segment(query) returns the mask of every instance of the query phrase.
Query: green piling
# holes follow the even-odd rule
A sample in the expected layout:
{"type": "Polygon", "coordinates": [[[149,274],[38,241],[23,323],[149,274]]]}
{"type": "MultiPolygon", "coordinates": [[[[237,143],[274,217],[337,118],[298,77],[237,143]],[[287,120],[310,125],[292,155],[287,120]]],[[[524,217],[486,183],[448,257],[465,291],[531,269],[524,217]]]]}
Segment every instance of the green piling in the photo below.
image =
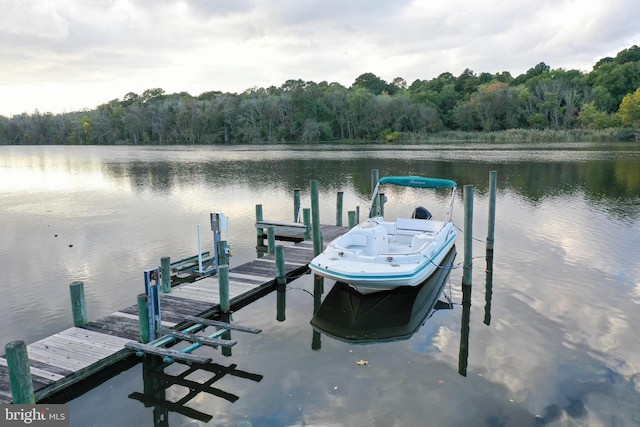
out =
{"type": "Polygon", "coordinates": [[[344,192],[340,190],[337,194],[336,216],[336,226],[342,226],[343,208],[344,192]]]}
{"type": "Polygon", "coordinates": [[[83,282],[72,282],[69,287],[70,291],[72,309],[73,321],[74,326],[79,327],[84,326],[88,324],[84,287],[83,282]]]}
{"type": "Polygon", "coordinates": [[[464,220],[465,224],[464,231],[464,259],[463,278],[462,282],[463,286],[472,286],[472,260],[473,218],[473,209],[474,185],[466,185],[463,187],[464,205],[464,220]]]}
{"type": "Polygon", "coordinates": [[[320,228],[319,196],[319,188],[317,179],[310,182],[311,190],[311,203],[312,225],[313,240],[314,252],[314,256],[319,255],[322,251],[322,234],[320,228]]]}
{"type": "MultiPolygon", "coordinates": [[[[258,257],[262,257],[262,253],[260,250],[264,245],[264,232],[261,227],[256,228],[257,234],[257,242],[256,246],[258,257]]],[[[256,204],[255,207],[256,222],[260,222],[263,221],[263,206],[260,204],[256,204]]]]}
{"type": "Polygon", "coordinates": [[[149,315],[147,301],[148,303],[148,298],[146,294],[139,294],[137,297],[137,302],[139,322],[140,338],[140,343],[146,344],[150,342],[150,332],[149,315]]]}
{"type": "Polygon", "coordinates": [[[218,270],[219,282],[219,288],[220,308],[222,313],[229,313],[230,309],[229,279],[229,265],[221,265],[218,270]]]}
{"type": "Polygon", "coordinates": [[[171,280],[170,257],[162,257],[161,260],[160,271],[161,269],[161,287],[163,293],[171,293],[171,280]]]}
{"type": "Polygon", "coordinates": [[[268,253],[271,254],[275,253],[275,229],[273,226],[269,226],[268,228],[267,226],[268,247],[268,253]]]}
{"type": "Polygon", "coordinates": [[[311,221],[311,212],[310,208],[304,208],[303,211],[303,218],[306,228],[304,236],[305,240],[307,240],[311,238],[311,228],[312,230],[311,221]]]}
{"type": "Polygon", "coordinates": [[[216,249],[218,256],[218,264],[219,266],[224,265],[229,265],[229,261],[228,246],[226,241],[222,240],[217,243],[217,247],[216,249]]]}
{"type": "Polygon", "coordinates": [[[277,285],[282,286],[286,285],[286,274],[285,263],[284,246],[278,245],[275,252],[276,256],[276,281],[277,285]]]}
{"type": "Polygon", "coordinates": [[[5,353],[9,374],[12,398],[14,404],[35,404],[35,397],[30,369],[26,344],[24,341],[13,341],[5,345],[5,353]]]}
{"type": "Polygon", "coordinates": [[[490,184],[489,182],[490,190],[489,204],[488,225],[488,232],[486,248],[488,250],[493,250],[494,248],[495,217],[496,213],[496,203],[497,181],[497,171],[491,171],[490,174],[490,184]]]}
{"type": "MultiPolygon", "coordinates": [[[[379,180],[379,173],[378,169],[372,169],[371,174],[371,193],[372,195],[374,191],[379,180]]],[[[378,214],[379,206],[379,199],[374,199],[373,201],[373,205],[371,209],[371,212],[369,212],[369,217],[374,217],[378,214]]]]}
{"type": "Polygon", "coordinates": [[[356,211],[349,211],[348,214],[348,223],[349,229],[353,228],[357,224],[356,219],[356,211]]]}
{"type": "Polygon", "coordinates": [[[301,190],[299,189],[294,189],[294,217],[293,221],[296,222],[300,222],[301,208],[301,190]]]}

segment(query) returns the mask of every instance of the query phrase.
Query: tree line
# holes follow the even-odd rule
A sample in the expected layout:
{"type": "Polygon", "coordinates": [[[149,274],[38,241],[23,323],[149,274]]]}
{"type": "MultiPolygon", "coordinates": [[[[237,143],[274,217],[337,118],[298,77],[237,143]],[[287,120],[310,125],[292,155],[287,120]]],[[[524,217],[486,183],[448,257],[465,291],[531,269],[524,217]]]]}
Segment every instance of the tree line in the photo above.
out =
{"type": "Polygon", "coordinates": [[[121,99],[114,99],[91,110],[59,114],[36,112],[8,117],[0,116],[0,144],[229,144],[265,142],[375,140],[398,141],[408,138],[416,140],[428,135],[451,130],[488,132],[515,129],[600,129],[624,127],[638,129],[640,122],[640,47],[634,45],[612,57],[600,59],[588,73],[577,70],[554,69],[542,62],[514,78],[509,72],[476,74],[468,68],[458,76],[445,72],[430,80],[416,80],[410,85],[400,76],[389,83],[372,73],[361,74],[349,88],[337,83],[288,80],[279,87],[251,88],[240,94],[211,91],[194,97],[186,92],[167,94],[160,88],[149,89],[140,94],[129,92],[121,99]]]}

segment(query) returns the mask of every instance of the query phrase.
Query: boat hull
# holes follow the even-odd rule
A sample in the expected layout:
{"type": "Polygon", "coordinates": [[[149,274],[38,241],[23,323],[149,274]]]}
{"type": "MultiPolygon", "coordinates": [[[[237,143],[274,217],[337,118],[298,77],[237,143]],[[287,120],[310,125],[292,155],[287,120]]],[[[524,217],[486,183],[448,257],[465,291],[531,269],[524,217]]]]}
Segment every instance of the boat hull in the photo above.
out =
{"type": "Polygon", "coordinates": [[[323,277],[350,285],[362,294],[366,294],[388,290],[403,286],[415,286],[419,285],[429,278],[441,265],[446,256],[454,245],[457,234],[453,225],[450,221],[440,230],[430,243],[422,247],[420,251],[403,253],[393,252],[385,252],[366,255],[349,253],[337,244],[340,238],[331,243],[324,252],[313,259],[309,266],[314,273],[323,277]]]}

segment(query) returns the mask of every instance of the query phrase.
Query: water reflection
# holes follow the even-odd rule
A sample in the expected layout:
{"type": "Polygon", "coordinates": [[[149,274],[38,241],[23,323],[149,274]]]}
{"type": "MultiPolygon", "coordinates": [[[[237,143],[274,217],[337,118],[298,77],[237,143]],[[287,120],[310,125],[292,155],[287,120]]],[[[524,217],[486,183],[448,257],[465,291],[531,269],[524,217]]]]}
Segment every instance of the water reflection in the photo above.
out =
{"type": "Polygon", "coordinates": [[[451,304],[438,301],[449,276],[456,254],[455,245],[442,262],[442,268],[438,269],[429,279],[419,286],[398,288],[388,291],[363,295],[344,283],[337,282],[314,313],[311,324],[315,330],[338,340],[354,343],[369,343],[402,340],[409,339],[424,323],[433,310],[453,308],[451,304]]]}
{"type": "Polygon", "coordinates": [[[175,363],[165,363],[160,356],[145,355],[143,362],[143,393],[135,392],[129,394],[129,398],[139,401],[147,407],[153,407],[153,425],[157,427],[169,427],[169,412],[173,412],[198,421],[207,422],[212,421],[213,415],[193,408],[205,406],[192,403],[202,400],[202,395],[208,395],[223,399],[232,403],[238,400],[239,396],[214,386],[217,382],[228,376],[259,382],[263,379],[261,375],[239,370],[236,364],[225,366],[215,363],[186,365],[175,363]]]}

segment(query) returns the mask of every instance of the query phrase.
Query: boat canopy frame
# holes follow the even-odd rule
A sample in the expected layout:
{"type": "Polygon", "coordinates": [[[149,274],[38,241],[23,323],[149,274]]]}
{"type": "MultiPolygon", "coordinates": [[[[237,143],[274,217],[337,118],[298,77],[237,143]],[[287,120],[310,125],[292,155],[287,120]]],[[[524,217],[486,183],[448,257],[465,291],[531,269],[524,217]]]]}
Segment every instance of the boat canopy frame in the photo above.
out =
{"type": "Polygon", "coordinates": [[[452,189],[451,198],[447,214],[446,221],[451,221],[457,185],[456,182],[448,179],[416,176],[387,176],[379,179],[373,192],[369,213],[369,218],[373,214],[378,203],[379,203],[378,196],[381,185],[387,184],[417,188],[433,189],[448,188],[452,189]]]}

